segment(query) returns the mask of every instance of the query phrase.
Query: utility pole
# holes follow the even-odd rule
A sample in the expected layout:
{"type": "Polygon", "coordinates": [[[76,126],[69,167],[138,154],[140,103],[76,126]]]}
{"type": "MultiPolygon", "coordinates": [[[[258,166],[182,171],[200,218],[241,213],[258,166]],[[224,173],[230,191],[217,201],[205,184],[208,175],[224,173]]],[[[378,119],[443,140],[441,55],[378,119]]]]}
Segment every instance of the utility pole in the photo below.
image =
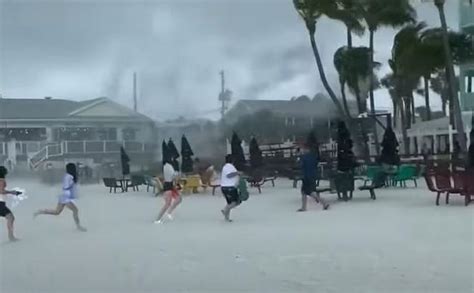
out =
{"type": "Polygon", "coordinates": [[[221,91],[219,95],[218,99],[221,103],[221,107],[220,111],[221,113],[221,117],[223,120],[226,110],[227,112],[228,105],[232,97],[232,93],[230,90],[226,89],[225,80],[225,75],[224,71],[220,71],[221,81],[221,91]]]}
{"type": "Polygon", "coordinates": [[[138,109],[137,108],[137,75],[135,71],[133,74],[133,108],[136,113],[138,109]]]}
{"type": "Polygon", "coordinates": [[[225,73],[223,70],[220,72],[221,80],[221,92],[219,96],[219,100],[221,101],[221,116],[222,120],[224,118],[225,110],[225,97],[224,99],[225,91],[225,73]]]}

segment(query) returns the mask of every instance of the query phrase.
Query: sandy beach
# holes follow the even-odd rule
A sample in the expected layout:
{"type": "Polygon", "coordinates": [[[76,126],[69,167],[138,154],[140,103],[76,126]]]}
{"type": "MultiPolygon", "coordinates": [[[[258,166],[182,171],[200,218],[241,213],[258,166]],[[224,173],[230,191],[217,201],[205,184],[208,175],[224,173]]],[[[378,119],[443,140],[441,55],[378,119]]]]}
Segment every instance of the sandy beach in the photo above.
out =
{"type": "Polygon", "coordinates": [[[393,188],[377,191],[377,201],[370,200],[367,192],[356,192],[354,201],[346,203],[336,202],[336,195],[326,195],[332,204],[330,211],[322,211],[321,207],[311,202],[308,213],[296,213],[299,203],[299,191],[292,188],[290,180],[278,179],[275,189],[267,185],[259,196],[253,188],[251,198],[233,213],[234,223],[225,223],[219,210],[224,206],[224,198],[207,194],[186,196],[173,221],[158,226],[152,222],[163,201],[144,191],[112,195],[101,185],[81,186],[78,203],[81,219],[89,231],[85,233],[76,231],[69,210],[58,217],[39,217],[33,220],[33,212],[39,208],[55,207],[59,187],[32,182],[27,183],[13,179],[8,182],[10,187],[19,186],[26,189],[29,197],[14,210],[16,218],[16,234],[22,240],[14,244],[7,241],[5,222],[1,220],[0,247],[0,291],[7,293],[176,292],[391,292],[474,292],[474,217],[473,206],[463,207],[463,198],[453,195],[450,206],[434,206],[434,195],[429,193],[425,187],[401,189],[393,188]]]}

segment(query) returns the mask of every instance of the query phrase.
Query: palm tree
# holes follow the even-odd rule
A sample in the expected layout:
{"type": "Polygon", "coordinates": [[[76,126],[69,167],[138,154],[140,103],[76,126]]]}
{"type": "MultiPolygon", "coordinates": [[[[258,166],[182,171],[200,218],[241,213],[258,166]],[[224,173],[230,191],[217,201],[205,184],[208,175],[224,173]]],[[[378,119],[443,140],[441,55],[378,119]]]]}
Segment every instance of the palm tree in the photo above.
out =
{"type": "Polygon", "coordinates": [[[352,49],[352,32],[360,36],[364,34],[365,29],[362,24],[363,16],[361,6],[359,0],[340,0],[340,8],[344,16],[339,19],[345,24],[347,31],[347,46],[352,49]]]}
{"type": "Polygon", "coordinates": [[[423,72],[426,62],[424,58],[419,56],[419,53],[423,47],[420,40],[421,31],[427,26],[423,23],[417,23],[419,24],[407,25],[396,34],[392,50],[391,68],[397,74],[397,78],[399,79],[403,90],[401,95],[404,100],[405,108],[405,112],[407,115],[407,123],[406,127],[410,127],[415,118],[415,112],[413,91],[417,90],[420,78],[424,72],[423,72]]]}
{"type": "MultiPolygon", "coordinates": [[[[329,85],[321,59],[315,37],[317,21],[324,15],[330,18],[340,20],[347,24],[353,20],[353,15],[339,8],[342,0],[292,0],[295,8],[303,20],[309,33],[310,40],[318,71],[323,85],[334,104],[341,117],[346,121],[346,123],[353,133],[355,133],[355,128],[350,121],[348,114],[344,109],[330,85],[329,85]]],[[[354,135],[355,139],[358,145],[362,145],[361,139],[358,135],[354,135]]]]}
{"type": "MultiPolygon", "coordinates": [[[[380,27],[385,26],[398,27],[411,22],[414,22],[416,18],[416,13],[413,7],[410,5],[409,0],[359,0],[363,7],[362,11],[364,19],[368,27],[369,33],[369,46],[371,54],[370,64],[374,64],[374,37],[375,33],[380,27]]],[[[375,89],[373,81],[370,84],[370,96],[369,96],[372,115],[375,116],[375,110],[374,91],[375,89]]],[[[380,147],[378,140],[376,140],[377,153],[379,153],[380,147]]]]}
{"type": "Polygon", "coordinates": [[[317,20],[318,21],[323,15],[332,16],[338,12],[338,3],[333,0],[293,0],[295,8],[304,21],[309,34],[312,48],[315,59],[322,83],[341,116],[348,118],[342,106],[335,93],[328,82],[319,52],[315,37],[317,20]]]}
{"type": "Polygon", "coordinates": [[[441,25],[443,33],[443,42],[445,57],[446,65],[446,69],[448,77],[448,81],[451,97],[450,101],[452,102],[455,126],[458,134],[457,137],[462,152],[465,152],[467,148],[467,139],[466,137],[462,119],[462,114],[460,104],[455,86],[455,75],[453,59],[451,53],[451,48],[450,48],[448,31],[445,13],[444,8],[445,0],[434,0],[434,3],[438,10],[440,18],[441,25]]]}
{"type": "MultiPolygon", "coordinates": [[[[366,113],[366,98],[361,99],[360,90],[360,83],[371,78],[371,69],[368,62],[370,55],[369,48],[365,47],[359,47],[351,48],[347,46],[343,46],[337,50],[334,56],[334,65],[339,75],[339,79],[341,88],[341,94],[345,110],[350,118],[351,115],[350,110],[347,105],[346,90],[346,84],[353,94],[355,93],[357,104],[358,114],[366,113]]],[[[364,156],[369,160],[370,154],[366,130],[364,128],[363,121],[359,119],[359,124],[358,126],[362,135],[364,144],[363,147],[364,156]]],[[[380,66],[380,64],[378,63],[373,66],[380,66]]]]}
{"type": "MultiPolygon", "coordinates": [[[[424,81],[424,89],[425,101],[428,112],[428,120],[430,120],[430,114],[429,107],[430,101],[429,92],[431,77],[434,74],[446,68],[443,40],[443,33],[441,28],[431,28],[426,30],[420,34],[420,37],[417,45],[418,49],[411,63],[415,70],[418,70],[424,81]]],[[[474,60],[474,50],[472,46],[472,40],[469,35],[457,32],[450,31],[448,34],[449,43],[454,64],[459,64],[463,62],[474,60]]],[[[455,85],[456,92],[458,92],[458,86],[455,85]]],[[[447,79],[442,76],[443,81],[447,79]]],[[[456,77],[456,83],[458,80],[456,77]]]]}
{"type": "MultiPolygon", "coordinates": [[[[439,70],[434,74],[430,81],[430,87],[432,91],[439,95],[442,103],[442,109],[444,116],[447,116],[447,112],[446,109],[449,102],[450,97],[449,90],[446,73],[445,70],[439,70]]],[[[457,81],[455,85],[456,89],[456,91],[459,91],[459,78],[456,78],[457,81]]]]}
{"type": "MultiPolygon", "coordinates": [[[[407,131],[407,117],[405,101],[402,96],[403,90],[403,83],[401,77],[394,72],[388,74],[383,78],[381,80],[381,85],[388,90],[392,100],[394,112],[394,125],[396,125],[397,118],[400,116],[401,123],[400,127],[402,132],[402,136],[404,151],[405,155],[409,153],[409,143],[407,131]]],[[[391,63],[392,70],[397,70],[393,66],[391,63]]]]}
{"type": "Polygon", "coordinates": [[[344,46],[337,50],[334,56],[334,64],[337,71],[338,72],[341,85],[341,93],[344,98],[345,96],[345,86],[347,85],[350,90],[355,94],[358,106],[358,114],[366,113],[366,102],[361,97],[360,92],[361,84],[371,78],[371,67],[378,67],[382,64],[374,62],[373,66],[369,66],[370,53],[370,49],[366,47],[358,47],[352,48],[344,46]]]}

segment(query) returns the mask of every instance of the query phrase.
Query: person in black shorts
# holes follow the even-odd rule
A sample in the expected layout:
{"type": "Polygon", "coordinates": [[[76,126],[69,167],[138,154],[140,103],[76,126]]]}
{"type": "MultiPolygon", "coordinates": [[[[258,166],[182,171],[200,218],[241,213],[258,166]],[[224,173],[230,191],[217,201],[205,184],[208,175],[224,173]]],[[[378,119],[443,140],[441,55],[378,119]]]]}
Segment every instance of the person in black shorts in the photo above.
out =
{"type": "Polygon", "coordinates": [[[237,187],[240,177],[240,173],[233,164],[233,159],[232,155],[226,155],[226,163],[223,167],[221,175],[221,190],[226,200],[227,205],[221,211],[226,221],[231,222],[230,215],[230,211],[234,208],[241,204],[239,197],[239,193],[237,187]]]}
{"type": "Polygon", "coordinates": [[[15,218],[13,214],[6,204],[6,195],[10,194],[18,196],[22,193],[15,191],[10,191],[6,190],[7,185],[5,178],[8,172],[4,166],[0,166],[0,217],[4,217],[7,221],[8,237],[10,241],[14,241],[18,240],[14,235],[14,224],[15,218]]]}
{"type": "Polygon", "coordinates": [[[316,202],[322,204],[324,210],[328,209],[329,205],[320,197],[316,190],[317,171],[318,159],[316,152],[306,148],[305,153],[301,158],[301,165],[303,176],[301,192],[302,198],[302,207],[297,211],[301,212],[306,211],[307,207],[307,197],[309,196],[315,199],[316,202]]]}
{"type": "Polygon", "coordinates": [[[228,205],[232,204],[233,203],[239,203],[240,205],[240,201],[238,191],[236,187],[222,187],[221,189],[224,196],[228,205]]]}

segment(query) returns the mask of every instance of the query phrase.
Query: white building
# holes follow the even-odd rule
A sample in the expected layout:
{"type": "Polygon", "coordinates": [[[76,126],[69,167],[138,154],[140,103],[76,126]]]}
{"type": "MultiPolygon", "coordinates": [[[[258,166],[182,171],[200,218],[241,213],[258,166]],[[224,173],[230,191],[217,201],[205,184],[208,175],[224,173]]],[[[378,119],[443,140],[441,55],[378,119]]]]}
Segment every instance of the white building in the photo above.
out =
{"type": "Polygon", "coordinates": [[[59,99],[46,98],[44,99],[0,99],[0,164],[7,162],[10,165],[29,165],[35,168],[48,161],[72,159],[87,159],[100,163],[108,160],[117,162],[120,146],[124,146],[129,155],[136,163],[150,161],[150,157],[154,159],[157,147],[156,130],[154,121],[106,98],[101,98],[79,102],[59,99]]]}

